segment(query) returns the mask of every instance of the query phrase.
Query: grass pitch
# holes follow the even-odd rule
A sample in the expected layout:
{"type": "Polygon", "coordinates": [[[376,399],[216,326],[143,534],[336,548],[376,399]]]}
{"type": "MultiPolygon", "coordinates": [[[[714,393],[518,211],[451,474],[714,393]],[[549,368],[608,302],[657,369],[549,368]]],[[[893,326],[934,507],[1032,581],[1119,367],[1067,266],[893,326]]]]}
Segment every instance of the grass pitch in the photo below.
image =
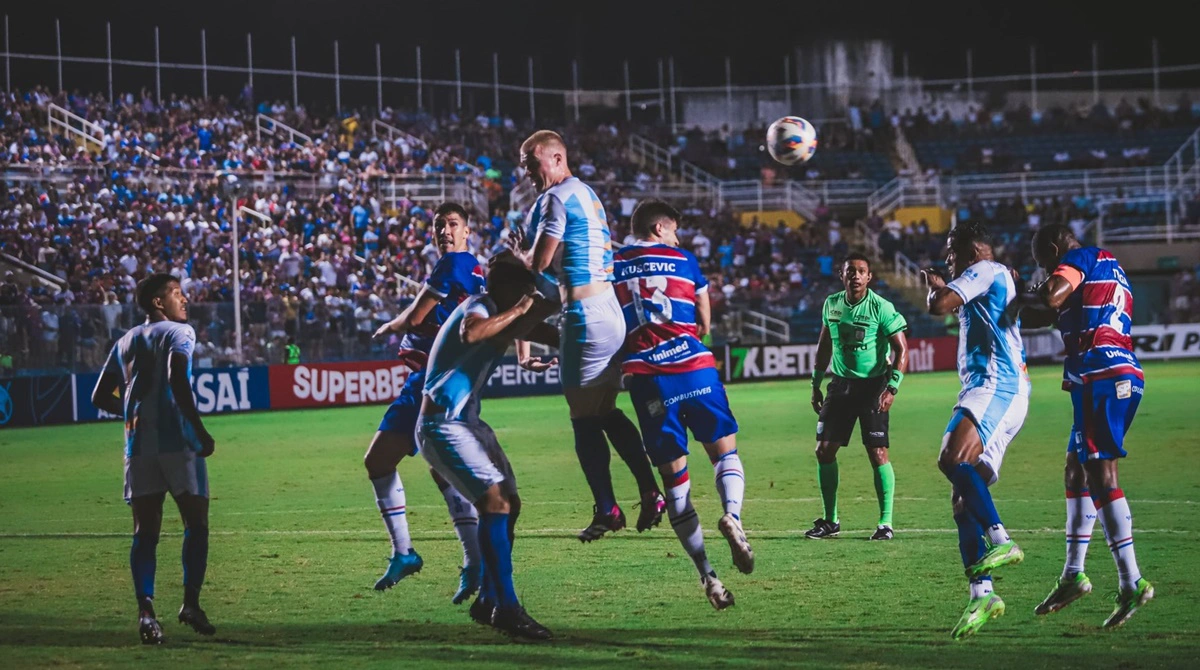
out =
{"type": "MultiPolygon", "coordinates": [[[[159,548],[158,605],[169,639],[161,649],[139,645],[128,565],[130,515],[123,502],[120,427],[114,423],[0,431],[0,654],[6,666],[126,666],[142,662],[181,667],[537,666],[693,668],[702,666],[921,667],[1194,667],[1200,651],[1200,580],[1194,567],[1200,480],[1196,475],[1194,417],[1200,397],[1200,363],[1148,364],[1146,392],[1120,475],[1133,509],[1139,562],[1159,596],[1119,631],[1100,630],[1117,583],[1114,565],[1097,527],[1088,565],[1097,592],[1055,615],[1035,618],[1033,608],[1052,586],[1063,559],[1062,461],[1070,422],[1070,397],[1058,390],[1058,369],[1034,370],[1035,395],[1025,427],[1010,449],[994,492],[1002,517],[1028,559],[997,574],[996,587],[1009,611],[967,642],[953,642],[948,635],[967,599],[949,507],[949,487],[934,466],[940,439],[959,385],[949,372],[909,376],[892,412],[892,456],[897,473],[896,540],[882,544],[866,541],[878,518],[870,468],[861,448],[853,443],[840,454],[842,537],[817,543],[801,536],[821,510],[812,453],[816,418],[808,406],[808,381],[732,386],[731,404],[742,425],[738,444],[748,473],[744,521],[757,555],[756,573],[744,577],[731,566],[726,543],[714,534],[720,506],[703,455],[693,461],[693,494],[707,532],[710,558],[738,604],[717,613],[707,604],[691,564],[666,524],[641,536],[630,529],[585,547],[573,535],[590,517],[590,499],[574,455],[565,404],[561,397],[486,401],[483,410],[515,465],[525,503],[515,553],[517,588],[530,612],[558,635],[551,644],[517,644],[469,621],[465,608],[450,605],[461,555],[442,501],[420,457],[401,464],[416,547],[426,568],[385,594],[371,590],[390,550],[360,458],[383,410],[378,407],[223,416],[207,419],[218,448],[209,465],[212,485],[211,554],[203,604],[220,631],[214,639],[199,638],[172,619],[181,597],[179,519],[168,516],[159,548]]],[[[636,497],[633,482],[614,453],[614,478],[627,513],[636,497]]]]}

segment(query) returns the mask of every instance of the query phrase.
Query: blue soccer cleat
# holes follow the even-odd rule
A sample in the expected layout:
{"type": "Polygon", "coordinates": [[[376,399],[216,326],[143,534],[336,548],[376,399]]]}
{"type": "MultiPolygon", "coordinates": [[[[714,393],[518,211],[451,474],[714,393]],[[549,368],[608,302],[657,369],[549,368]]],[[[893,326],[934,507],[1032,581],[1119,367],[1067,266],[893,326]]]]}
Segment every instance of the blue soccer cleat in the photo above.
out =
{"type": "Polygon", "coordinates": [[[458,589],[452,598],[452,603],[456,605],[463,603],[477,593],[481,587],[482,579],[482,566],[467,566],[460,569],[460,584],[458,589]]]}
{"type": "Polygon", "coordinates": [[[390,560],[388,568],[384,574],[374,585],[375,590],[382,591],[391,588],[402,579],[420,571],[423,566],[423,560],[414,550],[407,554],[394,554],[390,560]]]}

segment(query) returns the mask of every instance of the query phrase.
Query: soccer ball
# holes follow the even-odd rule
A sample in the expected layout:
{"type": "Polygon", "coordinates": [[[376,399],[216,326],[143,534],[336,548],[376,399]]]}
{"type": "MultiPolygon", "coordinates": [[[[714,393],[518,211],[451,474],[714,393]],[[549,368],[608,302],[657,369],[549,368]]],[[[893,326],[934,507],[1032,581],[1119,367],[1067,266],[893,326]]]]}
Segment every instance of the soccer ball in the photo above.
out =
{"type": "Polygon", "coordinates": [[[797,165],[810,160],[814,154],[817,146],[816,128],[805,119],[795,116],[786,116],[772,123],[767,130],[766,147],[773,159],[784,165],[797,165]]]}

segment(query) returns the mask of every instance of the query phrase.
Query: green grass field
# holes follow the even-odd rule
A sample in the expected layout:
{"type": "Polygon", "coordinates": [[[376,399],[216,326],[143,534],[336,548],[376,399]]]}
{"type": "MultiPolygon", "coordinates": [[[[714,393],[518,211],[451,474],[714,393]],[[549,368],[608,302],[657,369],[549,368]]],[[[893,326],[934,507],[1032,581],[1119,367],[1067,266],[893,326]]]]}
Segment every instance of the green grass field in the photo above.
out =
{"type": "MultiPolygon", "coordinates": [[[[517,470],[525,503],[516,546],[516,584],[530,612],[557,633],[552,644],[517,644],[469,621],[465,608],[450,605],[461,553],[422,458],[402,463],[414,539],[427,567],[385,594],[371,590],[390,552],[360,460],[382,409],[377,407],[216,417],[207,420],[219,446],[210,462],[213,536],[204,604],[220,633],[202,640],[172,620],[181,596],[178,519],[168,519],[159,549],[158,604],[169,638],[164,648],[144,648],[138,643],[128,565],[130,517],[121,497],[120,427],[111,423],[0,432],[0,649],[5,666],[123,666],[146,661],[176,667],[430,666],[517,667],[540,666],[691,668],[700,666],[979,667],[981,660],[1002,667],[1196,667],[1200,643],[1200,580],[1193,566],[1200,483],[1194,464],[1195,434],[1187,419],[1200,401],[1200,363],[1149,364],[1148,388],[1121,471],[1134,513],[1138,558],[1159,596],[1119,631],[1102,631],[1117,576],[1104,542],[1093,541],[1088,570],[1097,592],[1048,619],[1031,613],[1062,568],[1064,511],[1061,472],[1071,407],[1053,367],[1034,370],[1035,396],[1024,430],[1010,449],[994,496],[1006,524],[1026,551],[1026,563],[1002,570],[995,583],[1009,610],[970,641],[953,642],[948,634],[967,600],[945,482],[933,465],[959,382],[949,373],[910,376],[892,412],[892,457],[897,471],[896,540],[866,543],[877,516],[870,467],[854,443],[841,453],[843,535],[835,540],[812,542],[801,535],[821,512],[812,453],[815,417],[807,405],[808,381],[734,386],[729,395],[742,427],[738,444],[748,473],[744,519],[758,558],[754,575],[737,574],[715,529],[719,508],[707,463],[693,463],[693,492],[709,537],[709,555],[738,604],[725,612],[713,612],[668,524],[642,535],[629,530],[585,547],[573,535],[590,518],[590,499],[574,455],[565,404],[559,397],[489,401],[483,408],[517,470]]],[[[634,484],[614,454],[614,479],[628,511],[634,499],[634,484]]]]}

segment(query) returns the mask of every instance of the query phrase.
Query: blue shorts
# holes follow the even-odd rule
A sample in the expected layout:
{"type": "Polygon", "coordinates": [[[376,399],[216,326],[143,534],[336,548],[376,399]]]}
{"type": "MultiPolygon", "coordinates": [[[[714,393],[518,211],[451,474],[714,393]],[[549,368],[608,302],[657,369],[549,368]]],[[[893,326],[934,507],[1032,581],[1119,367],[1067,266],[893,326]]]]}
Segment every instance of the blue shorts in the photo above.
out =
{"type": "Polygon", "coordinates": [[[1068,445],[1068,452],[1074,452],[1081,462],[1091,460],[1124,458],[1127,454],[1123,447],[1124,436],[1132,424],[1144,390],[1144,381],[1133,376],[1123,376],[1072,386],[1071,394],[1074,411],[1074,422],[1068,445]]]}
{"type": "Polygon", "coordinates": [[[400,433],[412,439],[413,448],[410,455],[416,455],[418,451],[417,441],[413,439],[421,406],[425,376],[425,371],[420,371],[410,373],[399,395],[388,408],[378,427],[378,431],[400,433]]]}
{"type": "Polygon", "coordinates": [[[631,398],[637,414],[646,450],[652,463],[657,466],[669,463],[688,454],[686,429],[690,429],[694,438],[703,443],[711,443],[738,432],[738,425],[730,409],[725,389],[714,367],[686,373],[654,375],[632,375],[628,384],[631,398]]]}

